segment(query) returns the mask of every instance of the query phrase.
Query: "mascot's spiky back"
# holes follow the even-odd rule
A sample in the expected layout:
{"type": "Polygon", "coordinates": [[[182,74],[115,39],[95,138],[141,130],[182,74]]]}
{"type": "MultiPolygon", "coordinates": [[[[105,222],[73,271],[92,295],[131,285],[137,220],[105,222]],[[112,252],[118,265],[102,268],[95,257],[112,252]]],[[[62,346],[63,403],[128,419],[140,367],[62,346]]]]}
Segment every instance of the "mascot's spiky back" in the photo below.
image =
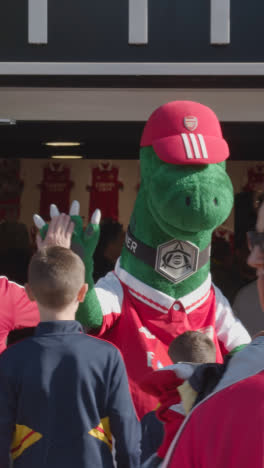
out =
{"type": "Polygon", "coordinates": [[[119,347],[125,360],[134,401],[140,417],[157,406],[157,400],[144,393],[138,385],[147,372],[171,364],[167,352],[170,342],[178,335],[188,330],[201,330],[212,338],[216,346],[218,363],[222,361],[222,355],[250,341],[249,335],[240,323],[234,318],[228,302],[217,288],[212,285],[210,273],[210,247],[212,231],[226,219],[230,212],[233,202],[233,191],[231,182],[225,170],[225,161],[229,154],[228,146],[223,137],[218,119],[209,108],[197,103],[185,101],[176,102],[166,104],[155,111],[147,122],[142,136],[140,156],[141,168],[141,186],[135,204],[122,253],[114,271],[103,278],[93,288],[92,271],[92,255],[98,236],[97,227],[91,223],[83,234],[80,220],[76,219],[75,241],[82,248],[87,270],[87,279],[90,284],[90,290],[85,302],[78,311],[78,318],[82,323],[119,347]]]}

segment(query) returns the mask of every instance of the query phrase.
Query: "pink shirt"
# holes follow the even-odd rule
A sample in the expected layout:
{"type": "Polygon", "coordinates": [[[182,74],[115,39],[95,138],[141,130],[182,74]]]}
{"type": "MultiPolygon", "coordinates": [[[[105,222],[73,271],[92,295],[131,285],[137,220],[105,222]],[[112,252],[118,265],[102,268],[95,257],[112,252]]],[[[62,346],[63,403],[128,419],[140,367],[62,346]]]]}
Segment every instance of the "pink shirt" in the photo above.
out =
{"type": "Polygon", "coordinates": [[[25,291],[24,287],[10,281],[5,277],[0,277],[0,353],[3,352],[6,347],[6,342],[9,332],[16,329],[27,327],[35,327],[39,322],[39,312],[36,303],[29,300],[25,291]]]}

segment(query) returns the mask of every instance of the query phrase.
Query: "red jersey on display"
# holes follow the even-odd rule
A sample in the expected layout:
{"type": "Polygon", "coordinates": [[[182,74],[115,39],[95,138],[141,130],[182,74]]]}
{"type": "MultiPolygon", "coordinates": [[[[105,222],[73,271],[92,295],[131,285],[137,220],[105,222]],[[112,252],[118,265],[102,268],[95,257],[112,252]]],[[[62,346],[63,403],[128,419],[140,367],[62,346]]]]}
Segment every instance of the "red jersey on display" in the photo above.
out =
{"type": "Polygon", "coordinates": [[[250,337],[240,322],[234,317],[229,304],[218,288],[212,286],[210,275],[202,285],[191,293],[178,300],[154,289],[138,280],[121,268],[118,261],[114,272],[109,273],[96,284],[95,290],[103,312],[103,323],[100,332],[100,336],[116,345],[122,352],[126,365],[133,399],[140,418],[157,407],[158,399],[145,393],[138,384],[148,372],[170,365],[171,361],[168,355],[168,347],[172,340],[177,336],[189,330],[196,330],[206,333],[215,342],[217,362],[222,362],[222,355],[243,344],[250,342],[250,337]]]}
{"type": "Polygon", "coordinates": [[[41,190],[40,201],[40,215],[46,220],[50,218],[50,205],[55,204],[58,208],[60,212],[65,213],[69,213],[70,197],[70,192],[74,184],[70,179],[70,168],[65,167],[58,163],[52,163],[43,169],[43,180],[39,186],[41,190]]]}
{"type": "Polygon", "coordinates": [[[115,167],[108,163],[101,163],[100,165],[92,170],[92,184],[89,188],[90,192],[89,219],[90,219],[93,213],[97,208],[101,210],[102,219],[107,218],[111,218],[114,220],[118,221],[118,210],[119,190],[123,188],[123,184],[118,179],[118,173],[119,171],[117,167],[115,167]]]}
{"type": "Polygon", "coordinates": [[[36,302],[31,302],[28,298],[24,288],[16,283],[10,281],[5,277],[1,276],[0,279],[1,314],[0,315],[0,354],[6,347],[6,342],[8,335],[12,330],[21,328],[38,326],[37,325],[40,321],[38,308],[36,302]]]}

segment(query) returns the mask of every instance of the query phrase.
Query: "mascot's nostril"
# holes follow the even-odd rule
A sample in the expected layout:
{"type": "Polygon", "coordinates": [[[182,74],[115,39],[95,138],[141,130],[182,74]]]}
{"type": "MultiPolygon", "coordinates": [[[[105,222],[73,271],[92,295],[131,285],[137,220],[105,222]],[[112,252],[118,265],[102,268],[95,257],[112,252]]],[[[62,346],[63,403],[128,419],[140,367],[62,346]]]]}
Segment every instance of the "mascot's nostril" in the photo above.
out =
{"type": "Polygon", "coordinates": [[[191,203],[191,199],[188,195],[188,197],[186,197],[185,201],[187,206],[189,206],[191,203]]]}
{"type": "Polygon", "coordinates": [[[217,207],[218,203],[218,199],[216,198],[214,198],[214,203],[217,207]]]}

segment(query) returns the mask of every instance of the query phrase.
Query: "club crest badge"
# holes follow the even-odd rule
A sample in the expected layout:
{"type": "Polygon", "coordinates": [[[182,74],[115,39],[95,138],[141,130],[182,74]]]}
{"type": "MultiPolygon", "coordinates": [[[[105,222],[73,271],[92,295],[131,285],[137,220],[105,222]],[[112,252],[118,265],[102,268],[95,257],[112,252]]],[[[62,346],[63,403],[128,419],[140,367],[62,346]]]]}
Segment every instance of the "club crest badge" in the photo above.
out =
{"type": "Polygon", "coordinates": [[[160,274],[172,282],[177,283],[187,278],[196,272],[198,263],[199,249],[197,246],[189,242],[176,240],[172,240],[159,246],[157,252],[155,270],[160,274]]]}
{"type": "Polygon", "coordinates": [[[184,125],[186,129],[192,132],[193,131],[197,128],[198,124],[198,120],[197,117],[193,116],[187,116],[185,117],[184,118],[184,125]]]}

